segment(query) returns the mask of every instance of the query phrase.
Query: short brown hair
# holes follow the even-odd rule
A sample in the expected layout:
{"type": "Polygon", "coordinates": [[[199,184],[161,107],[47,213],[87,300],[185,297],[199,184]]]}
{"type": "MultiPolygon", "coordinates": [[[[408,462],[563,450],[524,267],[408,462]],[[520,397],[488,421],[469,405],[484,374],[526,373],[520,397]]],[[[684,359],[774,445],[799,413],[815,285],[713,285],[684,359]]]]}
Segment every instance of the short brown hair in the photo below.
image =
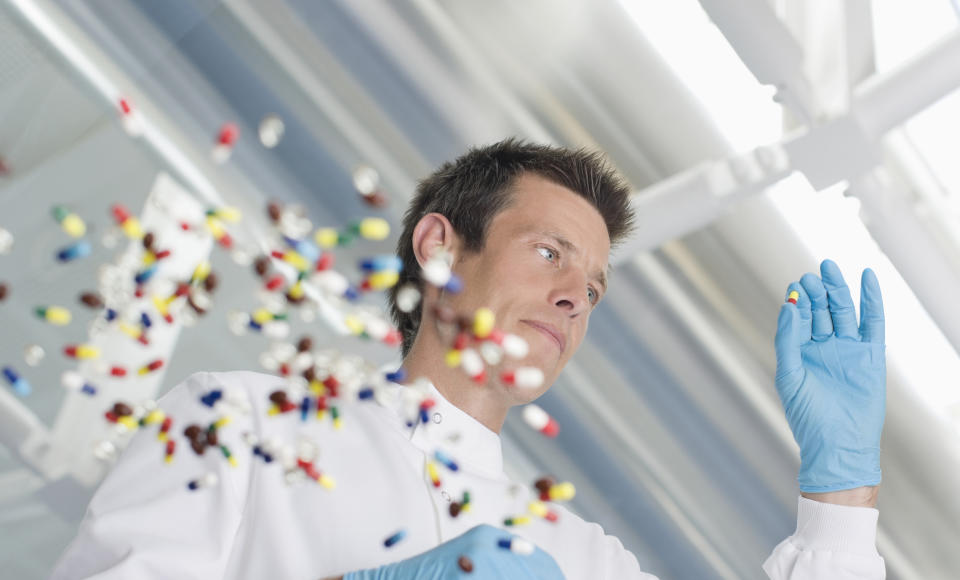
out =
{"type": "Polygon", "coordinates": [[[582,149],[574,150],[546,145],[533,144],[511,138],[490,145],[472,148],[454,161],[444,163],[432,174],[420,182],[403,219],[403,230],[398,241],[397,254],[403,262],[398,284],[390,289],[388,299],[391,315],[402,335],[402,356],[408,355],[417,334],[422,314],[420,305],[410,312],[402,312],[397,306],[397,295],[400,287],[410,282],[423,291],[420,267],[414,253],[412,236],[416,225],[423,216],[435,212],[445,216],[462,239],[466,250],[476,252],[483,250],[487,228],[493,218],[511,203],[511,187],[519,176],[526,172],[535,173],[582,196],[596,208],[605,222],[612,248],[631,232],[634,224],[634,217],[629,200],[630,187],[622,177],[608,165],[601,153],[582,149]]]}

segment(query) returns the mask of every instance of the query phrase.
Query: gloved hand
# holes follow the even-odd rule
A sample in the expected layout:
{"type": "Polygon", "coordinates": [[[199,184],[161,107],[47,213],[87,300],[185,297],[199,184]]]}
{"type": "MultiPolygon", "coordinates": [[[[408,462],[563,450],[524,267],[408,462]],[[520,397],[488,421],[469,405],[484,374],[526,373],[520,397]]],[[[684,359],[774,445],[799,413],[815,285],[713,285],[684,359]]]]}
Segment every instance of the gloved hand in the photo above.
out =
{"type": "Polygon", "coordinates": [[[345,574],[343,580],[434,580],[469,577],[477,580],[509,578],[513,579],[562,580],[563,575],[553,558],[545,552],[531,544],[526,545],[534,550],[528,554],[516,552],[516,544],[513,550],[499,545],[500,540],[522,541],[505,531],[483,524],[472,528],[463,534],[421,554],[399,562],[385,565],[379,568],[345,574]],[[460,563],[464,555],[469,562],[470,572],[465,571],[460,563]]]}
{"type": "Polygon", "coordinates": [[[862,272],[860,321],[858,328],[853,302],[838,266],[829,259],[821,263],[821,278],[809,273],[788,286],[788,300],[792,292],[797,292],[796,303],[787,302],[781,307],[775,344],[777,362],[776,385],[788,421],[801,452],[801,466],[798,478],[800,490],[806,492],[828,492],[880,484],[879,447],[886,407],[886,380],[883,308],[879,285],[875,274],[868,268],[862,272]]]}

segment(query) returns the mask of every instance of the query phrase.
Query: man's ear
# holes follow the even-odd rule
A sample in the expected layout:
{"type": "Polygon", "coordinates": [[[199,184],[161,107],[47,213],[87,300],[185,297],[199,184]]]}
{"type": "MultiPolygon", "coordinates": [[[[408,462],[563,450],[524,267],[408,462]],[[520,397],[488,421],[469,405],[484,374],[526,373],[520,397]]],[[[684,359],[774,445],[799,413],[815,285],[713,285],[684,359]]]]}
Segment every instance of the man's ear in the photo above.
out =
{"type": "Polygon", "coordinates": [[[448,264],[452,265],[455,261],[460,250],[460,241],[450,221],[441,214],[434,212],[422,217],[415,227],[412,238],[414,254],[419,264],[422,268],[430,258],[441,252],[448,256],[450,260],[448,264]]]}

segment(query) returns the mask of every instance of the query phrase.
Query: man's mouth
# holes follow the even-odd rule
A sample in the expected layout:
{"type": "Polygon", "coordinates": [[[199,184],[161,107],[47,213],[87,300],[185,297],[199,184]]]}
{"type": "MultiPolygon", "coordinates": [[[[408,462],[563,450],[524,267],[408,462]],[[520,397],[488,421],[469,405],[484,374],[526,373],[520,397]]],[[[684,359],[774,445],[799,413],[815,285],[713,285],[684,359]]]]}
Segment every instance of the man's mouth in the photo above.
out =
{"type": "Polygon", "coordinates": [[[565,337],[556,328],[549,324],[528,320],[523,320],[523,322],[533,327],[555,342],[561,353],[565,350],[565,337]]]}

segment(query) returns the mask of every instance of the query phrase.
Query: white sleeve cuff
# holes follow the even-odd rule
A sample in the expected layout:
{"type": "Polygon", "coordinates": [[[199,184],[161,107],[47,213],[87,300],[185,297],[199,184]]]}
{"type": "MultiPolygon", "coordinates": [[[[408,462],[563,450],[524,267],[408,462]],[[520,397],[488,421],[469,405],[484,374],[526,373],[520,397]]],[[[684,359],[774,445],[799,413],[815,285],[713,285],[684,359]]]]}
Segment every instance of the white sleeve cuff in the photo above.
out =
{"type": "Polygon", "coordinates": [[[805,498],[799,497],[797,529],[791,541],[801,550],[840,552],[868,556],[877,556],[876,538],[879,510],[873,508],[845,506],[821,502],[805,498]]]}

